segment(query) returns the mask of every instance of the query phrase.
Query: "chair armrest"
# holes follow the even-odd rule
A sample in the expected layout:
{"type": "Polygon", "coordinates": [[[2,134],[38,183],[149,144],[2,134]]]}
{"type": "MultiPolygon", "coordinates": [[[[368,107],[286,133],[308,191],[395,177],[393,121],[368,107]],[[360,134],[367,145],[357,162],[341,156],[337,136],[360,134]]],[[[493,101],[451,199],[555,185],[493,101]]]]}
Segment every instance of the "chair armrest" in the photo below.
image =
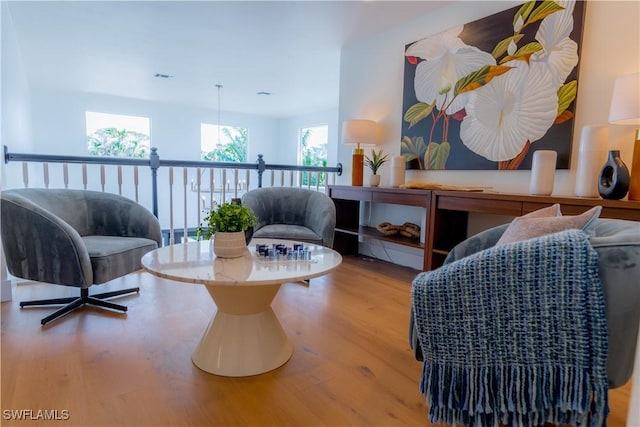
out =
{"type": "Polygon", "coordinates": [[[323,246],[332,247],[334,238],[336,219],[336,212],[334,203],[330,198],[320,193],[310,198],[305,214],[305,225],[317,234],[322,237],[323,246]]]}
{"type": "Polygon", "coordinates": [[[59,217],[36,205],[27,199],[16,195],[3,195],[1,209],[2,242],[8,270],[14,276],[25,279],[70,286],[87,287],[93,283],[92,267],[86,247],[77,231],[59,217]]]}
{"type": "Polygon", "coordinates": [[[444,262],[446,264],[457,260],[494,246],[500,238],[508,226],[508,224],[505,224],[482,231],[458,244],[450,251],[444,262]]]}

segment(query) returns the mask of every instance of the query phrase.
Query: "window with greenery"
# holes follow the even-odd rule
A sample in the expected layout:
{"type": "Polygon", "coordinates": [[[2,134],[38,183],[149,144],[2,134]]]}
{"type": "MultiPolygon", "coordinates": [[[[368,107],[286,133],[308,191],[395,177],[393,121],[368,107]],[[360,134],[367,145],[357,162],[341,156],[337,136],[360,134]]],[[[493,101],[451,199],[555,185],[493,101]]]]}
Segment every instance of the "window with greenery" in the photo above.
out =
{"type": "Polygon", "coordinates": [[[86,112],[87,149],[90,155],[112,157],[124,157],[145,158],[149,156],[150,148],[150,118],[92,112],[86,112]]]}
{"type": "Polygon", "coordinates": [[[248,129],[239,127],[211,125],[212,124],[201,124],[201,159],[206,160],[226,162],[247,162],[248,138],[248,129]]]}
{"type": "MultiPolygon", "coordinates": [[[[301,164],[307,166],[327,166],[328,125],[323,125],[314,127],[302,128],[300,131],[300,152],[301,164]]],[[[303,185],[309,185],[314,186],[318,185],[322,186],[326,184],[326,174],[303,172],[303,185]],[[320,183],[316,182],[320,176],[320,183]]]]}

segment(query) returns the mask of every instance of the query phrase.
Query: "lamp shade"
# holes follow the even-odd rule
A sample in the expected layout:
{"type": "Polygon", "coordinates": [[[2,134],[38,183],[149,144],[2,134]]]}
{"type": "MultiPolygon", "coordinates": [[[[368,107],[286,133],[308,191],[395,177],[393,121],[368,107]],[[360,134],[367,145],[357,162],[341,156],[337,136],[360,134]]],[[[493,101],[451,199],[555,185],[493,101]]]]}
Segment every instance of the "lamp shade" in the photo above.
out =
{"type": "Polygon", "coordinates": [[[348,120],[343,122],[342,133],[342,144],[349,145],[356,145],[360,144],[369,145],[376,145],[376,122],[369,120],[348,120]]]}
{"type": "Polygon", "coordinates": [[[615,80],[610,109],[609,120],[610,124],[627,125],[640,125],[640,73],[634,73],[619,77],[615,80]]]}

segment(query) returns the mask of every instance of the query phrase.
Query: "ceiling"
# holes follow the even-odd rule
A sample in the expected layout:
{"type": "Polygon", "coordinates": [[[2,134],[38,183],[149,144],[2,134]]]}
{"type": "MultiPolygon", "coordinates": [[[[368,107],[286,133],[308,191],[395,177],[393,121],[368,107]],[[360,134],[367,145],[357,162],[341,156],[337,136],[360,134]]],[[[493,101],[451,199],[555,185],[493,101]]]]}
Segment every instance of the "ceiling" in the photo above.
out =
{"type": "Polygon", "coordinates": [[[288,117],[338,107],[340,51],[341,47],[367,38],[420,16],[442,5],[443,1],[41,1],[7,1],[8,7],[31,88],[103,94],[183,105],[217,108],[217,84],[221,84],[221,110],[275,117],[288,117]],[[157,73],[173,76],[165,79],[153,77],[157,73]],[[258,95],[262,90],[272,95],[258,95]]]}

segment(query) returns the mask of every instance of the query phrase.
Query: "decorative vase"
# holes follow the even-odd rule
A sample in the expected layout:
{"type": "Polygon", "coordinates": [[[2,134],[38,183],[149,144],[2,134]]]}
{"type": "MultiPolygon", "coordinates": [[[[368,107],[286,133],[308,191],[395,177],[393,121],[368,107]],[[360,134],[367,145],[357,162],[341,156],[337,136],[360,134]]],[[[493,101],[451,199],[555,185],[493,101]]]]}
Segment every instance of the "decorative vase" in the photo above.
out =
{"type": "Polygon", "coordinates": [[[247,248],[245,233],[246,232],[241,231],[237,232],[216,232],[213,239],[213,250],[216,256],[220,258],[235,258],[243,256],[247,248]]]}
{"type": "Polygon", "coordinates": [[[585,126],[582,130],[578,156],[575,189],[575,195],[579,197],[590,197],[595,198],[599,197],[598,187],[599,175],[603,165],[607,159],[609,134],[609,130],[608,126],[585,126]]]}
{"type": "Polygon", "coordinates": [[[604,199],[618,200],[622,198],[626,195],[629,188],[630,177],[628,169],[621,158],[619,149],[609,151],[608,159],[601,171],[599,176],[598,187],[600,196],[604,199]]]}
{"type": "Polygon", "coordinates": [[[550,150],[539,150],[534,152],[532,163],[530,185],[530,194],[537,195],[550,195],[553,191],[556,166],[557,155],[556,151],[550,150]]]}
{"type": "Polygon", "coordinates": [[[381,177],[380,175],[374,174],[369,176],[369,183],[371,187],[378,187],[380,183],[381,177]]]}
{"type": "Polygon", "coordinates": [[[396,188],[405,183],[405,179],[406,159],[404,156],[394,156],[391,160],[391,181],[390,186],[396,188]]]}

